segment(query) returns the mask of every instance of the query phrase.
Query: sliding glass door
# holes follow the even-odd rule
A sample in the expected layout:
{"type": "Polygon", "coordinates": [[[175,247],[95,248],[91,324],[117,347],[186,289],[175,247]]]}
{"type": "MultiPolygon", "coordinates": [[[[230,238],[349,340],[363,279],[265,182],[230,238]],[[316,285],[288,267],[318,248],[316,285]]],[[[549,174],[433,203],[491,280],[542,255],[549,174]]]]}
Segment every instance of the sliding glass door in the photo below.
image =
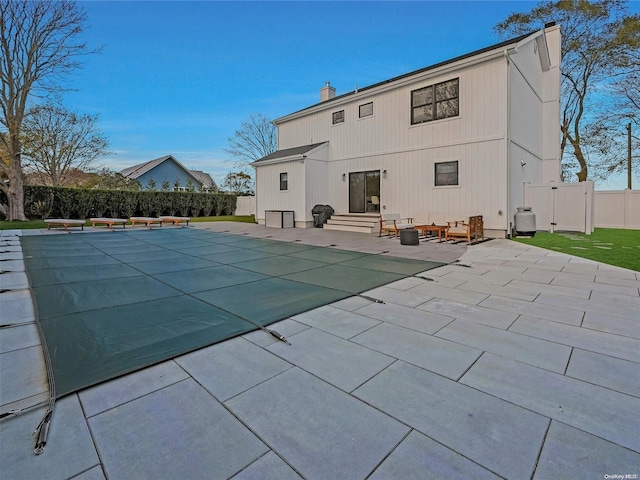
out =
{"type": "Polygon", "coordinates": [[[374,170],[375,171],[353,172],[349,173],[349,213],[380,213],[380,170],[374,170]]]}

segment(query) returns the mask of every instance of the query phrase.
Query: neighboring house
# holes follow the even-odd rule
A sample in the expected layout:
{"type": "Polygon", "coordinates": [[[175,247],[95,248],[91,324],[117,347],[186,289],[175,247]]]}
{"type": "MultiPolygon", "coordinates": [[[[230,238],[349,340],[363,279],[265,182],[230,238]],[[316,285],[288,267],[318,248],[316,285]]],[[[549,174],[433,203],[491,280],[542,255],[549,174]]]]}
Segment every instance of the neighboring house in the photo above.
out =
{"type": "Polygon", "coordinates": [[[120,172],[123,176],[138,180],[141,184],[143,189],[148,189],[150,181],[155,183],[155,188],[159,191],[165,181],[169,183],[170,189],[178,191],[186,191],[191,183],[195,191],[213,192],[217,191],[217,187],[210,175],[201,171],[192,171],[183,166],[180,162],[170,155],[159,158],[124,169],[120,172]]]}
{"type": "Polygon", "coordinates": [[[328,82],[321,90],[321,102],[273,121],[278,129],[278,151],[252,163],[256,170],[257,222],[264,223],[267,210],[294,210],[296,227],[310,227],[313,222],[312,208],[317,204],[330,204],[337,213],[399,213],[403,218],[425,212],[449,214],[480,214],[484,216],[485,233],[496,238],[509,234],[517,206],[522,206],[524,183],[560,182],[560,27],[550,24],[545,29],[338,96],[328,82]]]}

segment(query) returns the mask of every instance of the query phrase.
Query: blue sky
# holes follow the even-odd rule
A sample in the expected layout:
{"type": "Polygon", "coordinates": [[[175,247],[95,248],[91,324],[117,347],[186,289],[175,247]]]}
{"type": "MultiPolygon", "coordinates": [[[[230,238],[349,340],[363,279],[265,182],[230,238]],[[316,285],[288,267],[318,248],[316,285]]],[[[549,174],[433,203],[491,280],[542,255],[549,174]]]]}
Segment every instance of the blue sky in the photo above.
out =
{"type": "Polygon", "coordinates": [[[513,12],[530,10],[537,3],[525,1],[452,1],[363,2],[357,1],[303,2],[123,1],[79,1],[89,16],[83,36],[90,48],[102,47],[102,53],[84,58],[84,67],[68,78],[68,86],[75,90],[65,93],[64,104],[79,113],[99,114],[99,127],[109,139],[113,153],[96,164],[117,170],[168,154],[173,155],[188,168],[207,171],[219,183],[233,167],[224,151],[228,139],[251,114],[259,113],[273,119],[319,102],[319,88],[330,80],[338,95],[499,42],[491,28],[513,12]]]}

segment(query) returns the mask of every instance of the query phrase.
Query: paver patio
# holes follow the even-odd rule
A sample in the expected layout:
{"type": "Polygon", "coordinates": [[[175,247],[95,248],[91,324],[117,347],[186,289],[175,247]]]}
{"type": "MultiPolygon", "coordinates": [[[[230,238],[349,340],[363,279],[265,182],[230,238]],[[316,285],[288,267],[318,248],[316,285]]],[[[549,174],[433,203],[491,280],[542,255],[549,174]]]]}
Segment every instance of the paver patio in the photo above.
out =
{"type": "MultiPolygon", "coordinates": [[[[252,224],[215,223],[188,226],[236,234],[237,243],[263,237],[287,242],[246,259],[258,268],[283,269],[268,258],[282,249],[300,244],[335,247],[336,262],[344,259],[347,252],[373,253],[442,262],[450,264],[365,292],[385,304],[354,296],[289,318],[273,326],[291,341],[290,347],[258,330],[61,398],[56,404],[48,442],[43,455],[34,456],[32,433],[44,414],[43,406],[0,421],[0,477],[10,479],[296,479],[555,478],[603,478],[607,475],[640,475],[640,273],[502,240],[493,240],[472,246],[431,243],[403,247],[396,239],[315,229],[272,229],[252,224]]],[[[46,401],[48,387],[18,235],[84,235],[79,231],[0,231],[0,352],[0,414],[46,401]]],[[[175,264],[140,260],[135,267],[170,277],[175,264]]],[[[118,252],[118,231],[103,231],[114,238],[112,254],[140,256],[140,252],[118,252]]],[[[56,268],[51,274],[73,277],[74,272],[56,268]]],[[[304,262],[314,261],[302,250],[299,257],[304,262]]],[[[103,282],[112,273],[106,268],[103,282]]]]}

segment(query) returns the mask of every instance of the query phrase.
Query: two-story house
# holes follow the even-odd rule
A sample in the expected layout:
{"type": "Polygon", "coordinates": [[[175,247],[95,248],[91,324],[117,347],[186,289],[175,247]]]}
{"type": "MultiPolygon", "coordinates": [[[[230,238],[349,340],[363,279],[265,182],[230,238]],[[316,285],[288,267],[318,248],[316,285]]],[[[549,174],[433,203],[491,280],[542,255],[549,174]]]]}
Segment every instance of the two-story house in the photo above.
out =
{"type": "Polygon", "coordinates": [[[406,218],[424,212],[480,214],[484,216],[485,234],[501,238],[510,233],[516,207],[522,206],[524,183],[560,181],[560,27],[550,24],[541,30],[341,95],[328,83],[321,88],[321,102],[274,120],[278,130],[278,150],[254,163],[256,174],[257,222],[264,223],[266,210],[294,211],[296,227],[310,227],[313,223],[312,207],[317,204],[330,204],[337,213],[397,213],[406,218]]]}

